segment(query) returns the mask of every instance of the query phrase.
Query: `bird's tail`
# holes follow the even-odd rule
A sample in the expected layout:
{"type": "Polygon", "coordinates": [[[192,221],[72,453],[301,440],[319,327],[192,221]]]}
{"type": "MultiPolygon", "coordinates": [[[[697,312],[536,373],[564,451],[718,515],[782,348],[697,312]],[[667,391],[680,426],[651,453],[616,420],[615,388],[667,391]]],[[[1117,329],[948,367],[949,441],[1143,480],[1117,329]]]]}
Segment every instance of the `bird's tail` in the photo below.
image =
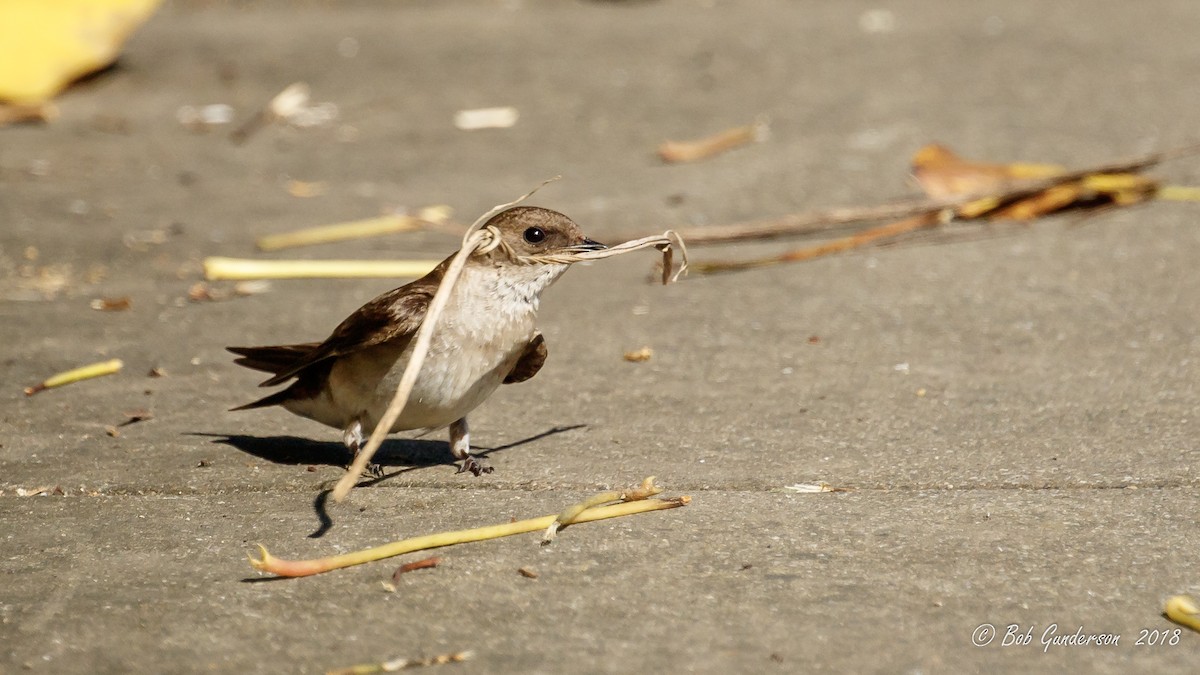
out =
{"type": "Polygon", "coordinates": [[[227,347],[227,350],[241,357],[233,361],[239,365],[252,369],[277,375],[290,369],[302,359],[318,347],[320,343],[307,343],[292,345],[248,347],[227,347]]]}

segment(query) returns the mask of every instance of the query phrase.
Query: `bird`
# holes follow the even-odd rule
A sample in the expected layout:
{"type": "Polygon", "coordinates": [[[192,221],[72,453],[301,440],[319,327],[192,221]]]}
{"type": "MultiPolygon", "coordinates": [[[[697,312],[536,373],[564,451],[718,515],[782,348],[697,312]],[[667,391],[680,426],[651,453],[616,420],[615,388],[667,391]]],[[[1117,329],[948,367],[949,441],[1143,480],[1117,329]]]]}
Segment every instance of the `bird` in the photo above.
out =
{"type": "MultiPolygon", "coordinates": [[[[501,384],[522,383],[537,374],[547,358],[546,342],[535,325],[541,294],[568,270],[571,254],[606,249],[605,245],[587,238],[577,224],[559,212],[535,206],[518,206],[496,213],[483,226],[499,241],[470,255],[440,318],[429,349],[404,410],[388,433],[448,427],[450,451],[461,464],[458,473],[491,474],[492,468],[471,452],[467,415],[491,396],[501,384]]],[[[272,374],[259,386],[268,387],[291,383],[286,388],[231,410],[236,411],[279,406],[290,412],[342,431],[342,442],[354,458],[386,412],[413,351],[415,336],[452,259],[453,254],[422,278],[378,296],[345,318],[324,341],[274,346],[228,347],[238,365],[272,374]]],[[[371,471],[382,476],[382,469],[375,464],[371,471]]]]}

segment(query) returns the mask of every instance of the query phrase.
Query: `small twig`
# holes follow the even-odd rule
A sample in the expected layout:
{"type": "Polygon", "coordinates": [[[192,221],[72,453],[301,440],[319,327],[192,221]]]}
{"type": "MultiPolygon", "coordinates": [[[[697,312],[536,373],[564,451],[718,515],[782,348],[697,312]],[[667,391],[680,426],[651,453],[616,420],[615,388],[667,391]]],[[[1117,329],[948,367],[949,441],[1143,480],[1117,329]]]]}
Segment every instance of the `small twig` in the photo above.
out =
{"type": "MultiPolygon", "coordinates": [[[[276,558],[260,545],[261,559],[250,558],[250,564],[257,570],[282,577],[303,577],[375,561],[407,553],[465,543],[492,539],[543,530],[556,520],[558,516],[551,515],[532,519],[459,531],[420,536],[372,548],[324,558],[307,560],[287,560],[276,558]]],[[[670,499],[650,499],[588,509],[573,520],[575,524],[685,506],[691,501],[689,496],[670,499]]]]}
{"type": "Polygon", "coordinates": [[[309,278],[374,278],[421,277],[434,268],[440,261],[430,260],[262,260],[219,257],[207,257],[203,262],[206,280],[288,279],[309,278]]]}
{"type": "Polygon", "coordinates": [[[393,214],[380,217],[309,228],[275,235],[263,236],[256,241],[257,248],[262,251],[272,251],[287,248],[313,245],[415,230],[428,223],[445,224],[452,213],[448,206],[432,206],[421,209],[416,215],[393,214]]]}
{"type": "Polygon", "coordinates": [[[36,385],[24,389],[25,396],[31,396],[47,389],[58,387],[80,381],[116,373],[122,369],[124,363],[119,359],[112,359],[107,361],[92,364],[63,372],[53,376],[36,385]]]}
{"type": "Polygon", "coordinates": [[[769,127],[764,120],[753,124],[731,128],[701,139],[690,141],[666,141],[660,144],[657,150],[660,157],[664,162],[671,163],[693,162],[704,159],[752,142],[765,140],[769,133],[769,127]]]}
{"type": "Polygon", "coordinates": [[[441,665],[465,661],[473,657],[474,653],[470,651],[463,651],[454,653],[424,658],[409,659],[401,658],[378,663],[356,665],[327,671],[326,675],[372,675],[378,673],[396,672],[405,669],[420,667],[441,665]]]}
{"type": "Polygon", "coordinates": [[[273,98],[253,116],[231,133],[230,138],[236,144],[242,144],[263,127],[277,119],[286,118],[300,108],[306,105],[310,97],[310,90],[307,84],[303,82],[297,82],[288,86],[273,98]]]}
{"type": "MultiPolygon", "coordinates": [[[[678,233],[692,245],[703,245],[814,234],[851,224],[870,221],[905,218],[926,213],[958,208],[986,198],[995,198],[1006,204],[1061,184],[1076,181],[1093,175],[1131,173],[1143,170],[1164,162],[1200,153],[1200,143],[1130,159],[1062,173],[1048,178],[1016,181],[1006,185],[1004,190],[960,195],[938,199],[923,198],[902,200],[876,206],[835,208],[787,215],[777,218],[752,222],[683,229],[678,233]]],[[[1163,189],[1160,198],[1183,197],[1187,192],[1163,189]]]]}
{"type": "Polygon", "coordinates": [[[416,570],[436,568],[442,561],[441,557],[434,556],[420,560],[404,564],[398,567],[393,573],[391,579],[393,584],[398,583],[399,578],[403,575],[416,570]]]}
{"type": "Polygon", "coordinates": [[[751,222],[691,228],[679,230],[679,234],[691,245],[705,245],[754,240],[761,240],[815,234],[861,222],[903,218],[943,209],[956,207],[971,201],[979,196],[964,196],[944,199],[909,199],[870,207],[842,207],[787,215],[777,218],[751,222]]]}
{"type": "Polygon", "coordinates": [[[790,262],[802,261],[843,252],[870,244],[886,241],[914,231],[939,225],[945,219],[940,212],[930,212],[865,230],[850,236],[837,239],[818,245],[791,250],[775,256],[740,261],[722,262],[703,262],[693,265],[698,273],[705,274],[741,270],[790,262]]]}
{"type": "Polygon", "coordinates": [[[548,526],[541,542],[542,547],[548,545],[556,538],[558,530],[572,524],[583,513],[589,509],[604,505],[613,502],[623,503],[628,502],[641,501],[660,493],[662,489],[654,484],[655,477],[651,476],[645,479],[640,487],[633,490],[623,491],[612,491],[598,494],[572,506],[567,508],[556,517],[555,521],[548,526]]]}
{"type": "Polygon", "coordinates": [[[664,285],[676,281],[688,271],[689,260],[686,245],[679,233],[669,230],[660,235],[649,236],[599,250],[593,250],[569,252],[561,252],[517,257],[517,261],[523,263],[572,263],[599,260],[651,247],[659,249],[663,254],[663,270],[662,281],[664,285]],[[679,270],[673,270],[673,253],[676,248],[681,252],[681,263],[679,270]]]}

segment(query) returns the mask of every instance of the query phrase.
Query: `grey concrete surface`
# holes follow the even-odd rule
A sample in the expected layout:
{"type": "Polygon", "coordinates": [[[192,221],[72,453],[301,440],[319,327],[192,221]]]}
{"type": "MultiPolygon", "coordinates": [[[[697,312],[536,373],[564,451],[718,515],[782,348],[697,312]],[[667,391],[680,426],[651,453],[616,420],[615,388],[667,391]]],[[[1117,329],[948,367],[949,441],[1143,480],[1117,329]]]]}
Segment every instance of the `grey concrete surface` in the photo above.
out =
{"type": "MultiPolygon", "coordinates": [[[[118,68],[66,92],[55,124],[0,129],[0,365],[0,672],[317,672],[354,663],[472,649],[477,657],[447,673],[693,672],[1191,672],[1200,658],[1200,636],[1183,630],[1177,645],[1136,645],[1141,630],[1175,630],[1159,613],[1165,596],[1198,588],[1200,230],[1196,205],[1159,203],[953,243],[904,246],[662,287],[646,284],[649,254],[576,268],[545,296],[542,323],[551,358],[534,381],[504,389],[472,417],[475,443],[492,451],[496,473],[477,479],[454,474],[441,434],[389,442],[381,459],[390,476],[320,516],[314,502],[343,462],[335,432],[278,411],[224,412],[258,394],[255,374],[234,367],[223,346],[319,339],[357,305],[395,284],[389,280],[276,282],[269,293],[217,303],[182,303],[205,255],[252,256],[255,236],[438,202],[468,218],[556,173],[566,177],[533,200],[571,215],[593,238],[758,218],[835,205],[871,204],[908,194],[906,159],[924,142],[941,141],[971,157],[1088,164],[1197,141],[1200,10],[1194,3],[897,2],[885,5],[853,2],[590,2],[169,3],[131,40],[118,68]],[[695,500],[689,508],[570,528],[547,550],[531,536],[446,549],[444,568],[406,577],[395,595],[382,590],[391,561],[301,580],[255,582],[245,557],[259,541],[283,557],[321,556],[412,535],[551,513],[599,489],[634,484],[647,474],[695,500]],[[285,85],[301,79],[341,114],[328,129],[266,128],[239,147],[222,130],[193,134],[175,120],[180,106],[228,102],[243,120],[285,85]],[[763,116],[771,119],[772,139],[695,165],[662,166],[652,152],[659,140],[700,136],[763,116]],[[127,362],[122,374],[25,398],[20,389],[60,370],[113,355],[127,362]],[[456,109],[516,105],[522,118],[509,130],[462,132],[451,125],[456,109]],[[1041,647],[1049,625],[1122,636],[1117,646],[1041,647]],[[67,283],[49,299],[24,275],[23,266],[51,266],[67,283]],[[300,200],[284,190],[287,179],[326,182],[326,195],[300,200]],[[131,296],[130,312],[93,312],[93,297],[131,296]],[[783,486],[823,481],[851,492],[794,495],[783,486]],[[1007,625],[1033,630],[1033,645],[1000,647],[1007,625]],[[1002,632],[990,646],[973,647],[972,632],[986,622],[1002,632]],[[154,419],[104,432],[135,408],[152,409],[154,419]],[[647,364],[624,363],[621,353],[648,344],[656,353],[647,364]],[[18,497],[17,488],[60,485],[65,495],[18,497]],[[135,245],[145,231],[167,232],[160,244],[135,245]]],[[[298,250],[305,258],[442,256],[455,249],[455,238],[432,232],[298,250]]],[[[1200,183],[1194,159],[1164,166],[1156,173],[1182,185],[1200,183]]],[[[747,256],[776,248],[759,245],[694,251],[695,259],[747,256]]]]}

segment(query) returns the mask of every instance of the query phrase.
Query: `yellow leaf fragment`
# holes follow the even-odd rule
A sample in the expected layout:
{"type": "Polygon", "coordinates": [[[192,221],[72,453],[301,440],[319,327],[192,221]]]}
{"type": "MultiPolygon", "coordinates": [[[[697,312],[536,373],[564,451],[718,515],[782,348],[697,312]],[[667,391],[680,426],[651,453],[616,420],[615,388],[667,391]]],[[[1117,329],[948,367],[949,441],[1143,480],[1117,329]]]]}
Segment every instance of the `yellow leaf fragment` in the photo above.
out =
{"type": "Polygon", "coordinates": [[[1098,171],[1094,173],[1079,175],[1024,196],[1018,196],[1008,204],[999,196],[1029,185],[1037,186],[1036,181],[1067,175],[1066,169],[1056,165],[1023,163],[1001,164],[967,161],[943,146],[932,144],[921,148],[912,159],[912,172],[919,185],[931,198],[942,199],[960,196],[996,194],[971,201],[956,210],[958,217],[968,219],[984,216],[997,219],[1031,220],[1076,205],[1089,206],[1099,202],[1121,206],[1137,203],[1154,197],[1158,192],[1158,181],[1134,173],[1098,171]]]}
{"type": "Polygon", "coordinates": [[[1008,165],[967,161],[942,145],[932,144],[919,149],[912,159],[912,173],[923,191],[932,198],[938,199],[964,195],[998,192],[1008,189],[1017,181],[1051,177],[1064,173],[1066,168],[1054,165],[1032,164],[1014,164],[1008,165]]]}
{"type": "Polygon", "coordinates": [[[1189,628],[1200,633],[1200,605],[1193,597],[1186,595],[1177,595],[1168,599],[1163,610],[1168,619],[1178,624],[1189,628]]]}
{"type": "Polygon", "coordinates": [[[128,36],[154,12],[161,0],[1,0],[0,5],[0,99],[21,103],[35,104],[48,100],[80,76],[107,66],[114,61],[128,36]]]}

